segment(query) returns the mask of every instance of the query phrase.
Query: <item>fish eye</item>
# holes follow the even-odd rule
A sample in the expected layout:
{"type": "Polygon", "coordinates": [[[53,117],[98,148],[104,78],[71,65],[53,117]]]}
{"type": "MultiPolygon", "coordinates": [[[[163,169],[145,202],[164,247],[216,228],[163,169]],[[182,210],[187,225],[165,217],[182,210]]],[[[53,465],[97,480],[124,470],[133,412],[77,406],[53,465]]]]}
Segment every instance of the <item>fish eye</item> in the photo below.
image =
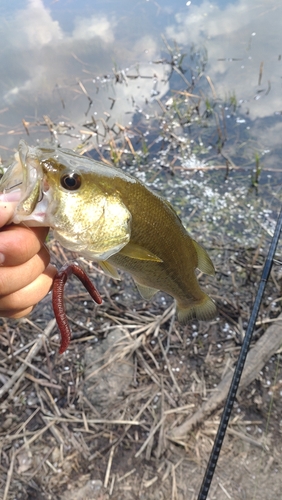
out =
{"type": "Polygon", "coordinates": [[[65,174],[61,177],[60,182],[62,187],[67,190],[70,191],[74,191],[79,189],[81,185],[81,177],[79,174],[75,173],[70,173],[72,174],[65,174]]]}

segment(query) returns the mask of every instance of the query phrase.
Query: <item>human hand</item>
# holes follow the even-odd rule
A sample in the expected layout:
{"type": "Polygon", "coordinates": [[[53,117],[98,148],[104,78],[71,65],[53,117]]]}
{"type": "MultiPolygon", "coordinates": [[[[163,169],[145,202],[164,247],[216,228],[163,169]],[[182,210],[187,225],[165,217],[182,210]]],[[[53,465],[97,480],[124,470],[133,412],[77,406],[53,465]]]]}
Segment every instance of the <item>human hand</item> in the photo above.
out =
{"type": "Polygon", "coordinates": [[[4,317],[19,318],[30,313],[35,305],[51,290],[54,276],[57,272],[55,267],[49,264],[50,260],[50,256],[48,251],[44,244],[45,239],[48,233],[48,228],[31,228],[19,225],[6,225],[13,215],[14,207],[14,203],[0,202],[0,316],[4,317]]]}

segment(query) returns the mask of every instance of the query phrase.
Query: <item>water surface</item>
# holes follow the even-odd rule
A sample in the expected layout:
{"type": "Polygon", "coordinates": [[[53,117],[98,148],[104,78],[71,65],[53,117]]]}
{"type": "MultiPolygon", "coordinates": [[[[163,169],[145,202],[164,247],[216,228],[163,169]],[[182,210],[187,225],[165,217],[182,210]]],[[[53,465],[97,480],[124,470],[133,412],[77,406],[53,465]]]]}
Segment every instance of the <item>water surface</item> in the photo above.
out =
{"type": "Polygon", "coordinates": [[[217,96],[223,99],[234,93],[242,113],[249,119],[254,139],[259,143],[261,148],[270,149],[276,145],[281,131],[281,78],[282,74],[281,49],[281,6],[274,1],[262,2],[250,1],[186,2],[181,0],[167,1],[133,1],[129,0],[84,2],[80,3],[74,0],[45,1],[41,0],[14,1],[1,6],[1,74],[0,91],[1,129],[0,146],[3,155],[17,145],[19,137],[27,135],[22,125],[22,118],[28,122],[43,121],[43,116],[47,115],[53,120],[60,120],[77,125],[83,125],[89,101],[81,85],[86,89],[93,102],[89,113],[98,118],[108,118],[105,112],[110,114],[112,120],[128,125],[137,109],[142,109],[156,96],[160,99],[167,94],[176,81],[166,81],[170,68],[165,64],[155,64],[168,55],[166,44],[172,47],[177,44],[178,50],[189,55],[192,46],[205,49],[207,56],[206,73],[212,80],[217,96]],[[122,70],[125,78],[121,83],[113,80],[113,68],[115,73],[122,70]],[[136,79],[126,79],[126,74],[139,75],[136,79]]]}

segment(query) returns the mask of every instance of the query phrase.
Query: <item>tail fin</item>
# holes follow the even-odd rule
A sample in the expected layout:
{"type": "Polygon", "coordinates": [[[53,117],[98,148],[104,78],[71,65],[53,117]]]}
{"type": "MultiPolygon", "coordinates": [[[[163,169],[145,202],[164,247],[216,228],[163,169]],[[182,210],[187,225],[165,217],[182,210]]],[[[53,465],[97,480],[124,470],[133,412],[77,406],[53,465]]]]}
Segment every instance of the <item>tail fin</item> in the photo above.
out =
{"type": "Polygon", "coordinates": [[[177,308],[178,318],[179,322],[184,324],[188,322],[188,321],[192,319],[205,320],[209,320],[213,318],[216,314],[216,305],[209,296],[203,293],[202,299],[186,307],[183,307],[177,304],[177,308]]]}

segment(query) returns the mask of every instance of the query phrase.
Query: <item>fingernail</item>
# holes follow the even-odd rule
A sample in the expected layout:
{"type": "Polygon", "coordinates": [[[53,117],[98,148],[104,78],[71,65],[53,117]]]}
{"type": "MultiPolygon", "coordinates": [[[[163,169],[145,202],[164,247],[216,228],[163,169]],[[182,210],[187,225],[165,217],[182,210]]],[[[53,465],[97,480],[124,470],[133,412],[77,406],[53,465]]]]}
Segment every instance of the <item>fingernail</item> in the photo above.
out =
{"type": "Polygon", "coordinates": [[[5,255],[1,253],[0,254],[0,265],[2,265],[4,263],[5,259],[5,255]]]}

